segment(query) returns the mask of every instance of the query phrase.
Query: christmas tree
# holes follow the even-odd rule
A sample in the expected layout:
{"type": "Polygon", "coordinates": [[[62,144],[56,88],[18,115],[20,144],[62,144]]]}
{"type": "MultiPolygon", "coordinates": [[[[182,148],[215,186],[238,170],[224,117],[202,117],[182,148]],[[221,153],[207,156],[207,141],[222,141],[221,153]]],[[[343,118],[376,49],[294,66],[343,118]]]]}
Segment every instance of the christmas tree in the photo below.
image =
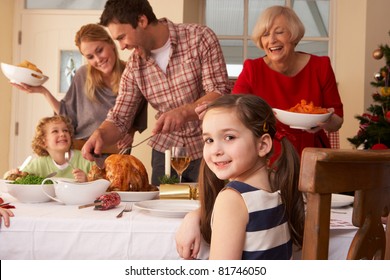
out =
{"type": "Polygon", "coordinates": [[[379,48],[373,51],[373,58],[379,60],[384,57],[387,64],[378,71],[374,76],[375,81],[371,82],[371,85],[376,88],[376,91],[372,94],[373,102],[367,109],[367,113],[355,117],[359,122],[359,130],[356,136],[346,139],[357,148],[372,149],[386,149],[390,148],[390,70],[390,46],[381,44],[379,48]]]}

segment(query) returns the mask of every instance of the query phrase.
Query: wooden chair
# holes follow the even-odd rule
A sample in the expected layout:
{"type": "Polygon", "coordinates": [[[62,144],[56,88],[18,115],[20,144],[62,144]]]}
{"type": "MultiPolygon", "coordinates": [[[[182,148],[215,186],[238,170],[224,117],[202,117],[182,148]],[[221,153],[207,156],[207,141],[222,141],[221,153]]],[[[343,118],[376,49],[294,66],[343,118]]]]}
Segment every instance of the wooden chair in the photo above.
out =
{"type": "Polygon", "coordinates": [[[320,148],[306,148],[302,153],[299,190],[307,194],[306,214],[302,255],[302,259],[328,259],[331,200],[331,194],[335,193],[356,191],[353,209],[352,223],[359,228],[350,246],[347,259],[390,259],[390,218],[389,214],[390,206],[390,149],[377,151],[371,150],[340,150],[320,148]],[[387,217],[386,231],[385,231],[380,217],[387,217]]]}

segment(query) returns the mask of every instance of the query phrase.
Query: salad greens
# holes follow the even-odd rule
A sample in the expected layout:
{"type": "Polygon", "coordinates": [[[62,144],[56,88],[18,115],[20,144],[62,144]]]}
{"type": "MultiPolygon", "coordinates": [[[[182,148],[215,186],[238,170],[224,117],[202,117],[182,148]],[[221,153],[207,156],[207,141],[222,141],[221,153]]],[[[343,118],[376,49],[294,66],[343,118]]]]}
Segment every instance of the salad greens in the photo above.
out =
{"type": "MultiPolygon", "coordinates": [[[[30,185],[41,184],[42,182],[45,178],[36,175],[30,174],[27,175],[16,179],[12,184],[26,184],[30,185]]],[[[54,183],[50,180],[48,180],[44,183],[47,184],[52,184],[54,183]]]]}

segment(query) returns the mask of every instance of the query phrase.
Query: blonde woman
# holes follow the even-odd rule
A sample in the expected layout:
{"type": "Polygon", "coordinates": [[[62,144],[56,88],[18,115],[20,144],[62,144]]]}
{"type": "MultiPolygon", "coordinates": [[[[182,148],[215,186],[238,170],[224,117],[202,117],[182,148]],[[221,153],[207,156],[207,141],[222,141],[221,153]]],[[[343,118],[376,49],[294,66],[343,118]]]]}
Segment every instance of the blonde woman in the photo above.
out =
{"type": "MultiPolygon", "coordinates": [[[[87,140],[90,136],[106,118],[108,111],[112,108],[115,103],[119,88],[120,79],[126,63],[119,59],[118,51],[114,42],[106,30],[101,26],[97,24],[88,24],[81,27],[75,37],[75,43],[79,50],[86,60],[87,64],[80,67],[77,71],[73,79],[69,89],[64,98],[60,102],[55,98],[49,90],[42,86],[33,87],[24,84],[21,86],[16,84],[12,84],[20,89],[29,93],[39,93],[43,95],[50,105],[55,113],[68,116],[71,120],[75,131],[75,139],[87,140]]],[[[127,133],[117,144],[118,148],[130,147],[133,140],[133,135],[136,130],[141,131],[146,128],[147,111],[146,102],[144,102],[139,111],[135,123],[135,129],[127,133]]]]}

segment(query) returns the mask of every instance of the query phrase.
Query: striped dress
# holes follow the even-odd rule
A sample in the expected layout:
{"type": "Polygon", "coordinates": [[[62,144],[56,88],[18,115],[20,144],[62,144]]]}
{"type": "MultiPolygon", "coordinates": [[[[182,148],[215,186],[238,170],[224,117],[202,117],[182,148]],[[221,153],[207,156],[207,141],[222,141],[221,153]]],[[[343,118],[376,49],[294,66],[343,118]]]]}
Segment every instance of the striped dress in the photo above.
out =
{"type": "Polygon", "coordinates": [[[232,181],[227,184],[227,188],[235,189],[240,193],[244,200],[248,210],[249,216],[249,220],[246,229],[246,234],[245,243],[242,256],[242,260],[278,260],[291,259],[292,255],[292,241],[290,235],[289,229],[285,214],[285,208],[280,196],[279,192],[270,193],[253,187],[244,183],[236,181],[232,181]]]}

